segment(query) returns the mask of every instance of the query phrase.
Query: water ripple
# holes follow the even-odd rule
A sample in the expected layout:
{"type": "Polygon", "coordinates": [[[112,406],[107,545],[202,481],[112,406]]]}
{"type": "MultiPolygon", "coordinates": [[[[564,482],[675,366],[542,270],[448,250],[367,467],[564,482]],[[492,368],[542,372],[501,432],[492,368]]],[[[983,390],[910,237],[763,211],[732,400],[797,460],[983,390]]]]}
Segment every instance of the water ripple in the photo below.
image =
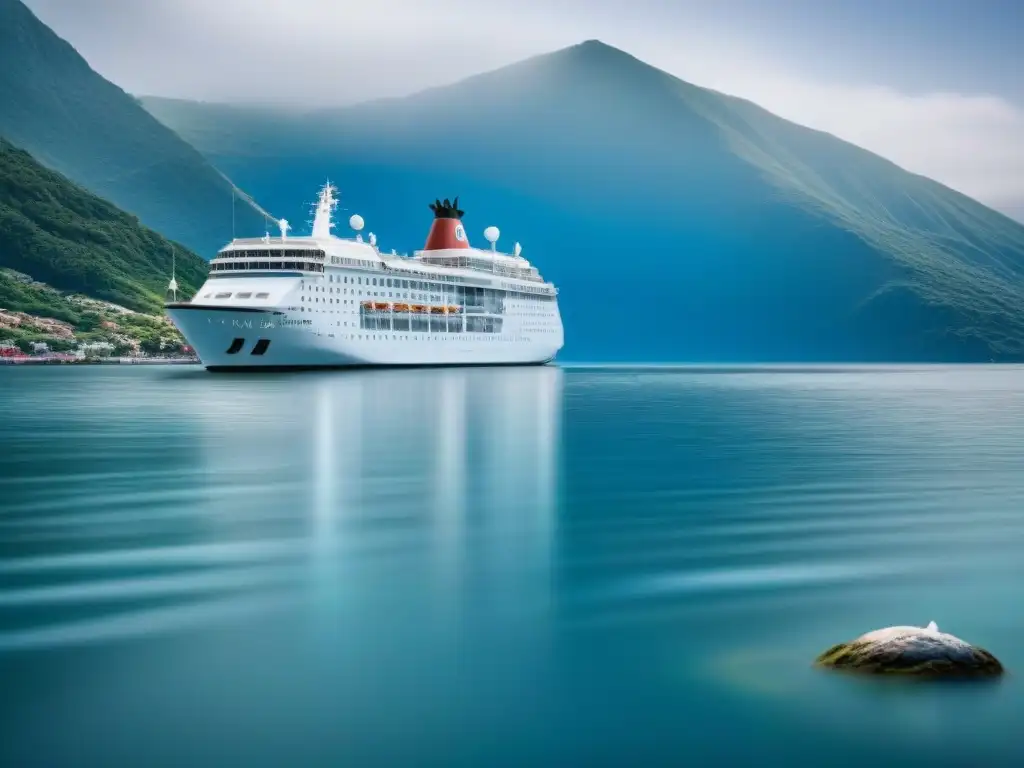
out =
{"type": "Polygon", "coordinates": [[[1022,753],[1012,720],[1024,705],[1024,689],[1010,678],[984,707],[953,692],[920,692],[914,706],[943,713],[948,742],[915,741],[905,713],[889,711],[894,696],[809,675],[810,659],[831,643],[885,624],[937,622],[999,654],[1011,669],[1024,668],[1019,611],[1024,482],[1024,368],[852,368],[376,371],[267,377],[210,376],[181,371],[78,368],[0,370],[0,672],[4,682],[0,762],[13,765],[144,764],[376,764],[390,747],[391,764],[477,765],[499,745],[512,764],[628,764],[656,744],[669,765],[697,755],[707,763],[859,766],[892,762],[898,746],[934,766],[968,746],[985,766],[1022,753]],[[721,673],[722,659],[740,657],[754,644],[767,663],[753,671],[721,673]],[[813,716],[823,709],[848,714],[825,724],[813,716]],[[869,740],[857,723],[876,711],[869,740]],[[751,738],[722,739],[721,723],[751,738]],[[773,672],[786,686],[764,684],[773,672]]]}

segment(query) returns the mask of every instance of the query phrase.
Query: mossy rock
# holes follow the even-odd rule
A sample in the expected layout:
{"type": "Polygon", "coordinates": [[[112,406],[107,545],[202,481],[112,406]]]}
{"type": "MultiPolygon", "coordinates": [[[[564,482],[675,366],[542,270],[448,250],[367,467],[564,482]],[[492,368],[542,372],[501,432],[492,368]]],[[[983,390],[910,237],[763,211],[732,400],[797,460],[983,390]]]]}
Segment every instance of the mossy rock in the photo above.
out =
{"type": "Polygon", "coordinates": [[[866,674],[882,674],[929,678],[991,678],[1001,676],[1004,671],[1002,664],[988,651],[971,645],[952,635],[939,631],[933,621],[926,627],[896,626],[870,632],[852,641],[835,645],[816,658],[816,665],[834,669],[866,674]]]}

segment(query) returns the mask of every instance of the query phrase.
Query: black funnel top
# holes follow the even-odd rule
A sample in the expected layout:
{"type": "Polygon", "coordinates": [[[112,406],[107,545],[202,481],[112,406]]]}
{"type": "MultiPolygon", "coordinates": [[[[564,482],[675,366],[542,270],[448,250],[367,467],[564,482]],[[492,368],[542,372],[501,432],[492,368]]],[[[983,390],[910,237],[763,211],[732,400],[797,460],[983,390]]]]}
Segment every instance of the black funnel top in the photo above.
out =
{"type": "Polygon", "coordinates": [[[454,202],[450,202],[447,198],[443,201],[437,200],[428,207],[435,212],[435,218],[442,219],[456,219],[461,220],[465,211],[458,209],[458,197],[455,197],[454,202]]]}

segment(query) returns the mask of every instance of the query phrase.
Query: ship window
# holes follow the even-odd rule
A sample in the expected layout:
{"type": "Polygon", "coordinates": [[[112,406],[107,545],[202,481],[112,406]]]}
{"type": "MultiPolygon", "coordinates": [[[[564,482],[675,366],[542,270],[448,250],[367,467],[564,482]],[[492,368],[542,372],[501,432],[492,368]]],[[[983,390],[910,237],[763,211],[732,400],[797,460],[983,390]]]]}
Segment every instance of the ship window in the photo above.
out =
{"type": "Polygon", "coordinates": [[[271,262],[270,264],[270,268],[273,269],[281,269],[282,267],[282,262],[271,262]]]}
{"type": "Polygon", "coordinates": [[[239,299],[246,299],[251,298],[251,292],[245,292],[243,293],[238,293],[235,297],[239,299]]]}
{"type": "Polygon", "coordinates": [[[234,338],[230,346],[226,351],[227,354],[235,354],[241,349],[244,344],[244,338],[234,338]]]}
{"type": "Polygon", "coordinates": [[[215,295],[216,300],[217,299],[223,299],[232,297],[230,292],[226,292],[224,293],[219,293],[215,295]]]}
{"type": "Polygon", "coordinates": [[[264,355],[270,344],[270,340],[264,339],[259,339],[252,350],[251,355],[264,355]]]}
{"type": "Polygon", "coordinates": [[[260,299],[265,299],[269,297],[269,294],[265,292],[256,293],[255,298],[260,299]]]}
{"type": "Polygon", "coordinates": [[[212,294],[210,293],[208,293],[204,295],[203,298],[210,298],[212,294]]]}

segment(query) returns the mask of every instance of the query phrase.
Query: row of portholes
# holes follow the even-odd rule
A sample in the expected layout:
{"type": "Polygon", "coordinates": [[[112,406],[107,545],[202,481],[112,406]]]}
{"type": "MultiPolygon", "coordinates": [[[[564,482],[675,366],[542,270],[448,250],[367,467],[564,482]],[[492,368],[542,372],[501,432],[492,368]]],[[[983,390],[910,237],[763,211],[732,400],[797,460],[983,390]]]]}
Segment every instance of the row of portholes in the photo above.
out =
{"type": "MultiPolygon", "coordinates": [[[[455,336],[426,336],[412,335],[406,336],[390,334],[349,334],[336,335],[331,333],[327,336],[350,340],[381,341],[385,340],[430,341],[450,340],[455,341],[497,341],[510,343],[519,342],[528,342],[532,340],[527,337],[463,335],[455,336]]],[[[317,335],[322,335],[318,331],[317,335]]]]}
{"type": "MultiPolygon", "coordinates": [[[[338,304],[355,304],[355,300],[341,299],[340,298],[336,300],[332,298],[328,299],[324,299],[323,303],[338,304]]],[[[320,303],[320,298],[314,298],[311,303],[320,303]]],[[[304,295],[300,297],[301,302],[306,302],[306,298],[304,295]]]]}

